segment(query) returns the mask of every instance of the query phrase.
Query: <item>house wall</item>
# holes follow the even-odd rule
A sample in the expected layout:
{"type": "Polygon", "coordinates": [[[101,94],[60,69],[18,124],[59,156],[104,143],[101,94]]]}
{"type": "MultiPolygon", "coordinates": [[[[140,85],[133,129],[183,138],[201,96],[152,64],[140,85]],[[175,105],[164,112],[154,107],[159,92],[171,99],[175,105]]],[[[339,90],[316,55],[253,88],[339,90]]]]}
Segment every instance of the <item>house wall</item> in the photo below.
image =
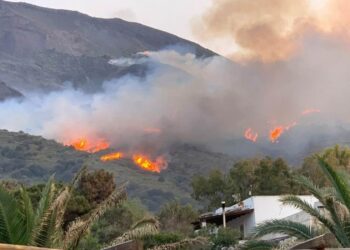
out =
{"type": "Polygon", "coordinates": [[[297,213],[292,215],[285,218],[286,220],[290,220],[296,222],[309,226],[312,225],[313,221],[312,216],[303,211],[301,211],[297,213]]]}
{"type": "MultiPolygon", "coordinates": [[[[291,206],[283,205],[279,200],[281,196],[252,196],[253,201],[255,220],[256,225],[263,222],[267,220],[276,219],[282,219],[298,213],[301,211],[301,210],[291,206]]],[[[299,197],[313,206],[318,200],[312,196],[297,196],[299,197]]]]}
{"type": "Polygon", "coordinates": [[[243,225],[244,231],[244,238],[248,236],[250,233],[250,231],[253,227],[254,229],[255,221],[254,214],[252,211],[252,213],[244,215],[228,222],[227,225],[228,227],[236,229],[239,231],[240,231],[240,226],[243,225]]]}
{"type": "MultiPolygon", "coordinates": [[[[243,201],[245,208],[253,208],[254,210],[252,213],[239,217],[227,223],[228,226],[239,230],[241,225],[245,226],[244,227],[244,237],[250,236],[257,225],[268,220],[277,219],[282,219],[287,217],[293,221],[305,223],[307,225],[309,225],[311,221],[310,217],[306,214],[301,212],[301,210],[290,206],[283,205],[279,200],[281,196],[253,196],[243,201]]],[[[307,202],[313,205],[318,200],[311,196],[298,196],[307,202]]]]}
{"type": "MultiPolygon", "coordinates": [[[[244,237],[250,236],[257,225],[268,220],[277,219],[289,219],[296,222],[300,222],[306,225],[310,225],[310,223],[313,223],[310,217],[299,209],[291,206],[283,205],[280,201],[281,196],[253,196],[243,201],[243,209],[254,209],[254,211],[248,214],[239,217],[231,221],[227,222],[227,226],[240,230],[240,226],[243,225],[244,229],[244,237]]],[[[307,202],[313,206],[315,206],[318,200],[312,196],[297,196],[307,202]]],[[[242,207],[241,204],[236,204],[226,208],[226,211],[234,210],[242,207]]],[[[219,208],[213,213],[218,214],[222,214],[222,208],[219,208]]],[[[272,235],[275,237],[267,237],[269,238],[273,238],[278,236],[272,235]]]]}

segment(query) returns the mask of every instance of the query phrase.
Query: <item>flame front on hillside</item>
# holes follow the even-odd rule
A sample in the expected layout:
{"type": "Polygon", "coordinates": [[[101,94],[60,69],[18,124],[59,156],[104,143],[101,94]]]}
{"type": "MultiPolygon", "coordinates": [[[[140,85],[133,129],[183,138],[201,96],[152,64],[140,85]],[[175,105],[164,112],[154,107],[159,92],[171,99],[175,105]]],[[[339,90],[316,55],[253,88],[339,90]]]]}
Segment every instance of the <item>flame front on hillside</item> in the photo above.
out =
{"type": "Polygon", "coordinates": [[[98,152],[102,150],[108,149],[110,145],[108,141],[104,139],[92,140],[90,140],[86,138],[77,138],[79,139],[75,139],[64,142],[64,145],[74,147],[76,150],[89,152],[90,153],[94,153],[98,152]]]}
{"type": "Polygon", "coordinates": [[[245,130],[244,137],[248,140],[253,141],[251,142],[256,142],[258,138],[258,133],[254,131],[250,128],[249,128],[245,130]]]}
{"type": "Polygon", "coordinates": [[[127,156],[127,154],[120,152],[115,152],[113,153],[107,154],[100,157],[100,160],[104,162],[119,160],[123,158],[130,158],[132,159],[134,164],[144,170],[152,172],[156,172],[159,173],[167,167],[167,162],[165,158],[161,156],[157,157],[156,160],[153,160],[148,156],[144,154],[139,153],[135,154],[130,155],[132,156],[127,156]]]}
{"type": "Polygon", "coordinates": [[[118,160],[124,157],[124,153],[120,152],[116,152],[108,154],[107,154],[100,157],[100,160],[104,162],[109,161],[118,160]]]}
{"type": "Polygon", "coordinates": [[[167,164],[166,160],[162,157],[157,157],[155,161],[152,161],[148,156],[141,154],[134,154],[132,158],[134,163],[141,168],[148,171],[160,173],[161,171],[162,170],[166,168],[167,164]]]}
{"type": "MultiPolygon", "coordinates": [[[[278,139],[287,131],[294,127],[299,123],[295,121],[287,125],[281,125],[275,126],[269,130],[269,138],[270,142],[274,143],[278,143],[278,139]]],[[[244,133],[244,137],[248,140],[253,142],[257,142],[258,137],[258,133],[254,131],[250,128],[247,128],[244,133]]],[[[309,109],[305,109],[305,110],[301,112],[301,116],[305,116],[316,113],[320,113],[321,111],[322,110],[311,108],[309,109]]]]}
{"type": "MultiPolygon", "coordinates": [[[[165,158],[161,156],[158,157],[153,161],[150,156],[140,153],[127,154],[123,152],[118,151],[103,155],[99,158],[103,162],[107,162],[112,161],[119,160],[123,158],[128,158],[132,160],[134,164],[142,169],[147,171],[159,173],[167,167],[167,162],[165,158]]],[[[95,153],[109,148],[110,144],[107,140],[101,139],[94,141],[90,141],[84,137],[83,139],[73,140],[69,143],[64,143],[65,145],[74,147],[77,151],[85,151],[91,153],[95,153]]]]}

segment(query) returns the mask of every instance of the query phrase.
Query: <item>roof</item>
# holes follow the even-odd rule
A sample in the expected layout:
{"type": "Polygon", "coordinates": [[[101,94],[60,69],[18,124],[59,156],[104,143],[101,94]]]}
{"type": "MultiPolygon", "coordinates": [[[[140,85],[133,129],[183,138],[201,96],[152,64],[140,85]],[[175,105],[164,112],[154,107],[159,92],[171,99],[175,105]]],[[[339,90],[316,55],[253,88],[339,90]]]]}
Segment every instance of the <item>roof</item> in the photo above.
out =
{"type": "MultiPolygon", "coordinates": [[[[195,229],[199,229],[200,228],[200,224],[203,220],[204,221],[211,224],[221,225],[223,222],[222,217],[222,213],[208,212],[210,213],[205,213],[200,215],[197,221],[191,223],[194,225],[195,229]]],[[[254,209],[248,208],[238,208],[233,210],[229,210],[225,212],[226,220],[227,222],[237,218],[244,215],[251,213],[255,210],[254,209]]]]}

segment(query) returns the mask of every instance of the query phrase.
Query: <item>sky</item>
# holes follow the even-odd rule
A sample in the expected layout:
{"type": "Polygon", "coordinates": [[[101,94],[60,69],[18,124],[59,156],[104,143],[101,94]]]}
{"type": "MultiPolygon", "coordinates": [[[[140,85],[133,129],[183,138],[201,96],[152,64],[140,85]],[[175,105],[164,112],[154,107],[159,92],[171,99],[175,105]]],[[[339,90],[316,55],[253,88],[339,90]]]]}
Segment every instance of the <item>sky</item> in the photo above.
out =
{"type": "Polygon", "coordinates": [[[196,42],[201,42],[193,36],[191,30],[191,23],[193,19],[201,15],[211,4],[211,0],[134,0],[24,0],[20,1],[16,0],[9,0],[13,2],[25,2],[45,7],[61,9],[75,10],[93,16],[107,18],[118,17],[129,21],[133,21],[165,31],[196,42]]]}
{"type": "MultiPolygon", "coordinates": [[[[252,23],[246,23],[241,27],[236,21],[241,20],[240,16],[242,13],[233,11],[224,4],[220,7],[220,3],[225,3],[229,2],[233,9],[237,8],[237,3],[243,6],[248,4],[243,0],[229,1],[203,0],[104,0],[7,0],[14,2],[25,2],[40,6],[59,9],[75,10],[95,17],[110,18],[118,17],[128,21],[137,22],[158,29],[174,34],[178,36],[195,42],[233,60],[239,60],[234,55],[243,51],[241,46],[236,39],[236,34],[232,34],[236,27],[244,29],[244,25],[250,26],[252,23]],[[209,20],[207,14],[209,11],[214,13],[217,8],[225,14],[219,12],[210,19],[214,23],[203,24],[209,20]],[[193,34],[194,23],[196,22],[197,33],[193,34]],[[222,17],[230,16],[231,17],[222,23],[222,17]],[[208,31],[215,35],[205,37],[208,31]],[[202,25],[209,25],[211,30],[208,30],[202,25]],[[202,18],[202,22],[197,22],[202,18]],[[215,2],[215,8],[212,6],[215,2]],[[235,19],[236,13],[238,18],[235,19]],[[219,23],[215,22],[217,19],[219,23]]],[[[261,13],[257,12],[253,4],[248,8],[243,9],[244,15],[252,19],[256,23],[260,22],[261,13]]],[[[270,6],[260,6],[259,9],[264,9],[263,13],[273,12],[268,18],[277,23],[279,18],[270,6]]],[[[323,6],[328,0],[307,0],[316,12],[319,12],[317,7],[323,6]]],[[[283,0],[281,6],[288,5],[289,0],[283,0]]],[[[280,12],[286,11],[288,15],[288,9],[281,8],[280,12]]],[[[292,4],[294,9],[299,4],[292,4]]],[[[262,1],[263,4],[270,1],[262,1]]],[[[249,7],[252,2],[248,2],[249,7]]]]}

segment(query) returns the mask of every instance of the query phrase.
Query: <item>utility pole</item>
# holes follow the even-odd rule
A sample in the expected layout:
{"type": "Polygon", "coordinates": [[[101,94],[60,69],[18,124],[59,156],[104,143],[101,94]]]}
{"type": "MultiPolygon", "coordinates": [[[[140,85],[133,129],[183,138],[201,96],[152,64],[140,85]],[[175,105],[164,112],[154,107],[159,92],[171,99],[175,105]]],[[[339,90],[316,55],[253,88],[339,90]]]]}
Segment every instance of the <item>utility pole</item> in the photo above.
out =
{"type": "Polygon", "coordinates": [[[223,221],[223,228],[226,228],[226,221],[225,208],[225,204],[226,206],[225,201],[222,201],[221,203],[222,207],[222,211],[223,221]]]}

